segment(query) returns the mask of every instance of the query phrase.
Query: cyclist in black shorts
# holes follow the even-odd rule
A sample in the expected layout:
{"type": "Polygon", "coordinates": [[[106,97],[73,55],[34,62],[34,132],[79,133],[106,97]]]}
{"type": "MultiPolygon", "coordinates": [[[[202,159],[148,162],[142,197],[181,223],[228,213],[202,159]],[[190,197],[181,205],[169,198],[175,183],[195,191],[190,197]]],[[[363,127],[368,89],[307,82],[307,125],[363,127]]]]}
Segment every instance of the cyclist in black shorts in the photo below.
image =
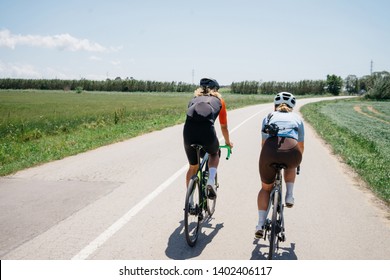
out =
{"type": "Polygon", "coordinates": [[[209,153],[209,178],[207,183],[210,199],[215,198],[217,194],[216,192],[215,179],[219,162],[219,141],[217,137],[214,125],[215,120],[219,117],[222,134],[226,144],[233,148],[233,144],[230,140],[227,119],[226,105],[221,95],[218,91],[220,86],[216,80],[207,78],[200,79],[200,87],[195,91],[193,99],[189,102],[186,119],[183,132],[184,146],[189,164],[189,168],[186,177],[186,186],[188,186],[190,179],[196,173],[198,166],[196,150],[190,145],[195,144],[201,144],[207,153],[209,153]]]}

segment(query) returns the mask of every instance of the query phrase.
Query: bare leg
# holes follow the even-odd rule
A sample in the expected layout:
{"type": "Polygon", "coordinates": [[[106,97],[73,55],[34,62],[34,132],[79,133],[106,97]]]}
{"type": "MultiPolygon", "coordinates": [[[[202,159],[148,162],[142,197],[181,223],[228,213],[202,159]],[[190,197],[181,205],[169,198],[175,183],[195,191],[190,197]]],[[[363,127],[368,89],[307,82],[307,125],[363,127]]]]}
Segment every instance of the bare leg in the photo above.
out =
{"type": "Polygon", "coordinates": [[[187,172],[186,179],[186,187],[188,187],[189,183],[190,180],[192,176],[196,174],[198,167],[198,165],[189,165],[189,168],[187,172]]]}
{"type": "Polygon", "coordinates": [[[258,206],[258,210],[267,210],[269,202],[270,195],[271,189],[272,191],[273,184],[268,184],[262,183],[262,187],[258,194],[258,198],[257,202],[258,206]]]}
{"type": "Polygon", "coordinates": [[[294,203],[293,191],[294,189],[294,184],[296,176],[296,169],[294,168],[288,168],[290,169],[285,169],[284,173],[286,186],[286,196],[285,198],[286,202],[286,206],[290,208],[291,207],[293,207],[294,203]]]}
{"type": "Polygon", "coordinates": [[[258,238],[262,238],[264,235],[263,227],[265,223],[266,219],[267,212],[265,211],[267,210],[270,197],[270,193],[272,189],[273,185],[274,184],[268,184],[262,183],[262,187],[258,194],[258,200],[257,198],[258,208],[258,223],[256,227],[255,237],[258,238]]]}
{"type": "Polygon", "coordinates": [[[215,178],[217,173],[217,169],[219,162],[219,158],[218,154],[215,154],[211,155],[210,153],[209,157],[209,161],[208,165],[209,169],[209,177],[208,184],[214,185],[215,183],[215,178]]]}
{"type": "Polygon", "coordinates": [[[293,183],[295,182],[296,174],[296,168],[289,168],[284,170],[284,179],[286,183],[289,182],[293,183]]]}
{"type": "Polygon", "coordinates": [[[213,167],[217,168],[219,164],[219,157],[218,153],[211,155],[210,153],[209,158],[209,168],[212,167],[213,167]]]}

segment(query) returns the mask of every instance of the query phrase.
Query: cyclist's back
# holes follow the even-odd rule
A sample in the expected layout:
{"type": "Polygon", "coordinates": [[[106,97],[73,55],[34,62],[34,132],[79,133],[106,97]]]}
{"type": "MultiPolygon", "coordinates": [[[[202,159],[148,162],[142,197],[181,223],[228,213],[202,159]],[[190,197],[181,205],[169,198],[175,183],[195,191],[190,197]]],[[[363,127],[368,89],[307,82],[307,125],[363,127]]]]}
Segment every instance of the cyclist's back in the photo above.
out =
{"type": "Polygon", "coordinates": [[[201,125],[213,124],[218,116],[222,108],[222,104],[223,100],[216,96],[212,95],[202,95],[198,96],[195,96],[189,103],[187,112],[186,123],[194,123],[192,122],[203,124],[201,125]]]}
{"type": "MultiPolygon", "coordinates": [[[[204,150],[211,155],[218,153],[219,148],[219,144],[214,125],[215,121],[223,110],[225,117],[226,115],[226,107],[222,98],[217,95],[213,95],[205,93],[201,95],[196,95],[188,104],[187,114],[183,132],[185,149],[190,165],[197,165],[196,153],[191,146],[193,144],[197,144],[202,145],[204,150]]],[[[223,120],[220,116],[220,124],[226,124],[226,118],[223,120]]]]}
{"type": "MultiPolygon", "coordinates": [[[[304,137],[304,130],[303,123],[301,119],[297,113],[291,112],[286,113],[286,112],[275,111],[263,119],[262,127],[268,124],[275,124],[278,126],[279,130],[277,134],[280,137],[284,137],[296,139],[299,142],[303,141],[304,137]],[[268,121],[269,118],[269,123],[268,121]]],[[[262,139],[265,140],[271,136],[262,131],[262,139]]]]}

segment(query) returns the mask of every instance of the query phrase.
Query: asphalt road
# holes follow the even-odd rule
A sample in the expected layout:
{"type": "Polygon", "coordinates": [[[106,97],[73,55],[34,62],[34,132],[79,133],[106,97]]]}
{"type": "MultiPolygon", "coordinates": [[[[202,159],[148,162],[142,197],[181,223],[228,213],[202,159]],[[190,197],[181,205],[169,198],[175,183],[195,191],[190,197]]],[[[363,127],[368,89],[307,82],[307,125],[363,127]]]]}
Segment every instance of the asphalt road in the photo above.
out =
{"type": "MultiPolygon", "coordinates": [[[[0,178],[0,256],[1,260],[14,259],[105,259],[162,260],[169,259],[238,260],[265,259],[268,247],[265,242],[253,239],[257,217],[256,197],[260,186],[258,171],[258,161],[260,150],[260,121],[272,108],[272,104],[262,104],[228,112],[228,117],[232,140],[235,145],[230,161],[221,160],[219,171],[220,186],[216,210],[212,220],[203,226],[198,242],[193,249],[186,244],[183,229],[183,211],[185,192],[184,180],[187,163],[182,145],[182,125],[176,126],[19,172],[10,176],[0,178]]],[[[298,260],[331,260],[390,259],[390,211],[371,194],[348,167],[332,154],[330,149],[306,123],[305,153],[295,188],[295,207],[285,211],[287,241],[282,244],[278,259],[298,260]]],[[[314,100],[299,100],[299,106],[314,100]]]]}

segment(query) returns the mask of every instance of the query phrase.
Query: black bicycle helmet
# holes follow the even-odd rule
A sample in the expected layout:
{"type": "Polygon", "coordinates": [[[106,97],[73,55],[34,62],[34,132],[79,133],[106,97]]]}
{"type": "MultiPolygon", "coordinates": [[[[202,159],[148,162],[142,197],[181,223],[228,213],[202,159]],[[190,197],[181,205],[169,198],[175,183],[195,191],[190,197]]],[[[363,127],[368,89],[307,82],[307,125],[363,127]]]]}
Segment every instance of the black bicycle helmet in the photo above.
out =
{"type": "Polygon", "coordinates": [[[206,88],[206,87],[210,89],[214,89],[218,90],[220,88],[218,83],[215,79],[207,78],[202,78],[200,81],[200,86],[206,88]]]}

